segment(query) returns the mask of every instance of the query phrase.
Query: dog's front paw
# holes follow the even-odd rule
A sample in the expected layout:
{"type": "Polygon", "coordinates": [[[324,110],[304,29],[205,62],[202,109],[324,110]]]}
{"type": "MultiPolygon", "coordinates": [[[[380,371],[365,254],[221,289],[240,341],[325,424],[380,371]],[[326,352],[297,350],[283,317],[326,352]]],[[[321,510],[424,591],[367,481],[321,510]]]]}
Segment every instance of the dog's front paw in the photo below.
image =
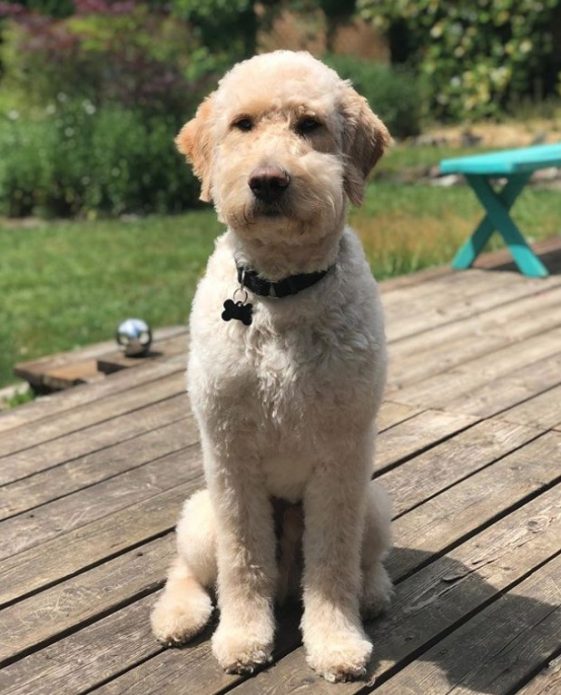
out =
{"type": "Polygon", "coordinates": [[[150,616],[153,634],[161,644],[168,647],[181,645],[193,638],[203,629],[209,620],[213,609],[212,603],[209,596],[202,590],[194,595],[188,596],[178,596],[164,590],[155,605],[150,616]]]}
{"type": "Polygon", "coordinates": [[[328,632],[322,639],[311,644],[306,644],[307,658],[308,664],[320,675],[330,682],[347,681],[362,678],[366,675],[366,668],[372,652],[372,644],[366,637],[351,631],[341,631],[334,634],[328,632]]]}
{"type": "Polygon", "coordinates": [[[273,630],[268,628],[255,628],[251,626],[227,627],[219,625],[212,639],[212,650],[220,665],[229,673],[245,674],[253,673],[258,666],[266,664],[272,660],[273,630]]]}

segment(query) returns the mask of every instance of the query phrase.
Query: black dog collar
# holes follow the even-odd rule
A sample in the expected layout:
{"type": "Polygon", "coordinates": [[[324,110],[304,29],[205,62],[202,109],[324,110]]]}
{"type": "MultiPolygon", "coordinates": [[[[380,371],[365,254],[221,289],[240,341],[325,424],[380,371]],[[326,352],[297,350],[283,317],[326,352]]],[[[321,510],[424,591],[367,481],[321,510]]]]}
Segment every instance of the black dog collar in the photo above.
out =
{"type": "Polygon", "coordinates": [[[276,282],[272,282],[260,277],[257,271],[253,270],[237,265],[237,275],[240,285],[248,289],[253,293],[261,296],[281,298],[297,294],[299,292],[312,286],[324,278],[327,273],[334,267],[332,266],[325,270],[311,273],[299,274],[290,276],[276,282]]]}
{"type": "Polygon", "coordinates": [[[248,327],[252,322],[253,305],[247,302],[248,296],[247,289],[255,294],[266,297],[282,298],[296,294],[312,286],[321,280],[335,266],[331,266],[326,270],[312,273],[292,275],[276,282],[269,281],[259,276],[256,270],[247,269],[243,266],[236,265],[238,281],[240,285],[236,290],[232,298],[225,301],[223,305],[222,319],[227,322],[231,320],[237,320],[248,327]],[[238,299],[239,294],[245,295],[242,299],[238,299]]]}

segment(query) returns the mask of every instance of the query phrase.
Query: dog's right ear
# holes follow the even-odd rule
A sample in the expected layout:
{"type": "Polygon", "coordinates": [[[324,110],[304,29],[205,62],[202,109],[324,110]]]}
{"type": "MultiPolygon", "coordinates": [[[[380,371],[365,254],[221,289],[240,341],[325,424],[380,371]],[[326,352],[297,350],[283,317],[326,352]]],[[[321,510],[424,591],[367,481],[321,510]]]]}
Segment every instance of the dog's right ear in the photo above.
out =
{"type": "Polygon", "coordinates": [[[213,145],[212,140],[211,125],[214,111],[213,104],[213,95],[211,94],[198,107],[195,117],[186,123],[182,128],[175,140],[176,145],[179,151],[186,156],[187,160],[192,163],[194,172],[201,182],[200,201],[210,202],[212,198],[211,191],[211,174],[213,145]]]}

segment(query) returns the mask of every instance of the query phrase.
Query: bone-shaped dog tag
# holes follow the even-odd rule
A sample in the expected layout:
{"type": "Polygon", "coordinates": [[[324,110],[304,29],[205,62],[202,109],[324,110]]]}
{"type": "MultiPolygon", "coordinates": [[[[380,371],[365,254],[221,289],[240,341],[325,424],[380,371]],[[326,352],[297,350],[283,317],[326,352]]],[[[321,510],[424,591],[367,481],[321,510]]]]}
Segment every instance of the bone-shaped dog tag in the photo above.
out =
{"type": "Polygon", "coordinates": [[[252,311],[253,305],[250,303],[245,304],[241,301],[234,302],[232,299],[228,299],[223,303],[224,310],[221,316],[224,321],[229,321],[233,319],[241,321],[244,325],[249,326],[252,322],[252,311]]]}

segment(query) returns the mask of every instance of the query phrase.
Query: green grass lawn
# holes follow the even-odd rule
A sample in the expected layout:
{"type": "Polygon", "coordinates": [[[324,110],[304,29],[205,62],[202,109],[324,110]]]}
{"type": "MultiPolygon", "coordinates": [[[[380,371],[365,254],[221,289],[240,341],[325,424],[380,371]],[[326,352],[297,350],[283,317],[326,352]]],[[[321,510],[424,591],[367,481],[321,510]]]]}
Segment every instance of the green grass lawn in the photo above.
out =
{"type": "Polygon", "coordinates": [[[127,222],[120,220],[81,222],[49,222],[30,227],[11,226],[9,222],[0,223],[0,295],[2,299],[3,316],[0,325],[0,386],[14,380],[11,373],[15,362],[112,338],[118,321],[129,316],[140,316],[149,321],[154,327],[185,322],[195,286],[220,227],[212,213],[206,210],[175,217],[153,217],[127,222]]]}
{"type": "MultiPolygon", "coordinates": [[[[185,322],[195,286],[220,227],[211,209],[204,209],[177,216],[155,217],[133,220],[42,222],[24,225],[8,221],[0,222],[0,295],[2,299],[2,319],[0,323],[0,386],[14,381],[11,369],[16,362],[111,338],[119,320],[129,316],[145,317],[154,327],[185,322]]],[[[473,228],[481,213],[472,193],[465,186],[449,188],[375,181],[368,189],[364,207],[351,213],[351,222],[361,236],[374,272],[379,279],[449,261],[459,244],[473,228]]],[[[561,232],[561,197],[558,192],[532,188],[525,191],[516,206],[514,216],[529,239],[542,239],[561,232]]],[[[389,171],[423,161],[438,161],[439,154],[434,148],[416,148],[408,159],[402,148],[396,148],[383,165],[389,171]]]]}

